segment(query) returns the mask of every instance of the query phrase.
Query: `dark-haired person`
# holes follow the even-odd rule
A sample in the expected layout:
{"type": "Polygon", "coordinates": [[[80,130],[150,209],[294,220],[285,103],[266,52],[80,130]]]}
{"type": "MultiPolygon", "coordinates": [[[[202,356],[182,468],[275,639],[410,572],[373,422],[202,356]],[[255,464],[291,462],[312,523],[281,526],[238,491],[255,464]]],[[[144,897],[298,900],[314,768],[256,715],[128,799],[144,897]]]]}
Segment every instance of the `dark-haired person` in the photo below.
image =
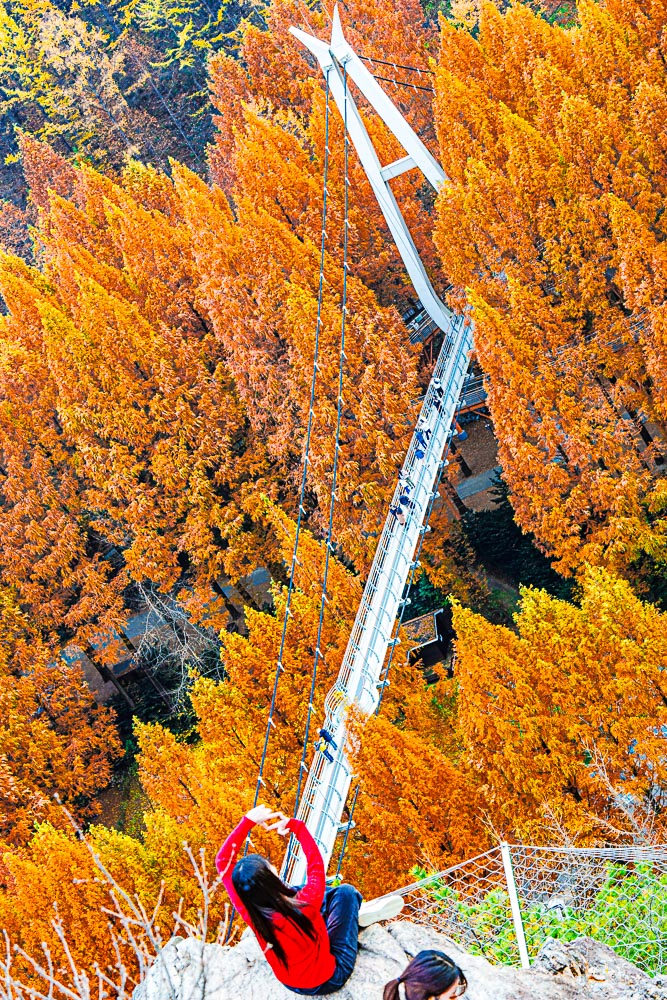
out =
{"type": "Polygon", "coordinates": [[[363,904],[361,894],[350,884],[326,888],[324,863],[320,852],[305,823],[260,805],[249,811],[223,844],[216,858],[216,866],[234,906],[255,934],[262,950],[277,979],[290,991],[304,995],[328,995],[341,989],[353,971],[358,949],[358,928],[398,915],[403,905],[401,896],[387,897],[375,902],[363,904]],[[303,849],[307,864],[307,884],[299,889],[286,885],[280,878],[275,868],[261,855],[251,854],[237,861],[238,852],[255,824],[286,837],[293,833],[303,849]]]}
{"type": "Polygon", "coordinates": [[[405,514],[400,506],[395,507],[390,507],[389,513],[393,515],[400,525],[405,525],[406,521],[405,514]]]}
{"type": "Polygon", "coordinates": [[[419,952],[397,979],[391,981],[384,987],[383,1000],[447,1000],[463,996],[467,988],[467,981],[461,969],[444,953],[434,950],[426,950],[419,952]]]}

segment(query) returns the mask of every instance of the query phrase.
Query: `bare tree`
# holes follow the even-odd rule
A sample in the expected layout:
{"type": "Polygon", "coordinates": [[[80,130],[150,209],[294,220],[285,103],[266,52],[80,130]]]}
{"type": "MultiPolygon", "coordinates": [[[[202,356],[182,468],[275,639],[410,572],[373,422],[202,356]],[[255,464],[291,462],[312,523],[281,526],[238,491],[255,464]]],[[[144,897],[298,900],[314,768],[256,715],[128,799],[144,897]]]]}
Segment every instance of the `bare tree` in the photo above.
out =
{"type": "Polygon", "coordinates": [[[613,782],[608,771],[607,760],[597,746],[587,745],[586,749],[591,756],[590,767],[598,784],[608,797],[609,802],[621,819],[625,821],[625,828],[621,827],[597,815],[590,817],[610,835],[638,846],[654,846],[657,841],[655,826],[656,815],[664,806],[664,790],[652,787],[642,798],[630,793],[624,788],[613,782]]]}
{"type": "Polygon", "coordinates": [[[194,623],[181,603],[168,595],[162,594],[149,584],[137,584],[136,593],[141,605],[145,610],[145,621],[143,631],[134,641],[133,661],[140,668],[169,711],[174,714],[186,710],[190,691],[195,676],[211,676],[218,680],[224,678],[224,669],[220,660],[221,642],[215,629],[194,623]]]}

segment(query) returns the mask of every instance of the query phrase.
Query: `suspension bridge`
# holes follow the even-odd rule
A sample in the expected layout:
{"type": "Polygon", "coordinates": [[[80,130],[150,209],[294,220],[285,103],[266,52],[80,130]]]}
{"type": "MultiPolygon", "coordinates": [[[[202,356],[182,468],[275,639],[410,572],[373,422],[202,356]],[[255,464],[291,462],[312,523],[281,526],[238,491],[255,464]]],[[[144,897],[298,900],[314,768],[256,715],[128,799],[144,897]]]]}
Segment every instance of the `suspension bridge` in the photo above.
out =
{"type": "MultiPolygon", "coordinates": [[[[318,660],[321,656],[318,636],[295,812],[307,824],[328,865],[339,833],[345,834],[341,859],[353,819],[355,792],[346,823],[342,822],[353,777],[346,753],[346,716],[353,705],[368,715],[379,710],[389,676],[394,647],[420,551],[446,457],[467,376],[472,345],[472,326],[467,316],[454,314],[435,292],[389,183],[407,170],[419,170],[436,192],[448,181],[440,165],[344,37],[339,15],[335,8],[330,41],[326,42],[293,27],[291,32],[316,59],[325,77],[327,118],[322,227],[322,266],[320,276],[320,307],[326,226],[329,106],[332,97],[344,122],[345,148],[345,209],[344,272],[339,390],[339,417],[334,455],[338,453],[345,332],[347,259],[348,149],[353,144],[422,306],[420,324],[429,323],[442,331],[443,340],[379,541],[337,680],[325,698],[325,716],[309,770],[306,762],[318,660]],[[405,156],[382,166],[350,89],[352,82],[402,146],[405,156]],[[302,795],[302,774],[307,772],[302,795]]],[[[285,617],[261,764],[255,795],[256,804],[263,786],[262,773],[272,728],[297,557],[302,508],[300,503],[285,617]]],[[[289,883],[306,882],[305,860],[296,841],[290,842],[282,873],[289,883]]],[[[334,458],[329,530],[326,541],[320,627],[324,612],[335,495],[337,462],[334,458]]],[[[308,421],[302,483],[302,501],[306,483],[311,425],[308,421]]],[[[317,356],[320,315],[319,311],[310,401],[316,392],[317,356]]]]}

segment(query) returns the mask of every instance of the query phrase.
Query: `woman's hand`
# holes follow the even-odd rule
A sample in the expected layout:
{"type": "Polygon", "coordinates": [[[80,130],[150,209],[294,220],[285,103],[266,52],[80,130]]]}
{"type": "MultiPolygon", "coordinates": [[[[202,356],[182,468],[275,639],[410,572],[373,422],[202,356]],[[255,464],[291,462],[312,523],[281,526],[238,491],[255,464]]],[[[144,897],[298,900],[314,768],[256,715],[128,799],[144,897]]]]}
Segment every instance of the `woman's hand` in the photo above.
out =
{"type": "Polygon", "coordinates": [[[247,819],[256,824],[268,829],[266,825],[269,820],[284,814],[275,812],[265,805],[258,805],[248,811],[245,815],[247,819]]]}
{"type": "Polygon", "coordinates": [[[287,822],[288,824],[291,818],[280,812],[275,812],[271,818],[277,818],[276,822],[266,827],[267,830],[274,831],[282,836],[289,836],[291,832],[287,827],[287,822]]]}
{"type": "Polygon", "coordinates": [[[246,813],[246,818],[256,824],[261,826],[268,831],[274,831],[283,836],[288,836],[291,832],[286,826],[290,818],[280,811],[273,811],[268,807],[264,805],[258,805],[246,813]],[[268,825],[271,820],[275,821],[268,825]]]}

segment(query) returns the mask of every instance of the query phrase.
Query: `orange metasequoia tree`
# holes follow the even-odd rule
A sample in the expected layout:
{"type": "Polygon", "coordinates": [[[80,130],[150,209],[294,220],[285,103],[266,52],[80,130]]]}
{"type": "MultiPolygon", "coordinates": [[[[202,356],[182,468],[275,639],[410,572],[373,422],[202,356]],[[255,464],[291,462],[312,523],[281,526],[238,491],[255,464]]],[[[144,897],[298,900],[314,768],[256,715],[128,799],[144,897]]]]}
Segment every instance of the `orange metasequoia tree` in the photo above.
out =
{"type": "MultiPolygon", "coordinates": [[[[276,615],[248,611],[248,637],[225,634],[223,658],[227,679],[218,685],[201,678],[194,687],[193,702],[198,718],[199,742],[194,745],[179,741],[159,725],[139,726],[139,776],[151,804],[143,816],[145,829],[140,839],[98,827],[91,829],[90,842],[107,868],[129,895],[138,894],[149,911],[159,903],[160,925],[168,928],[172,911],[179,909],[180,895],[186,900],[179,911],[190,920],[195,912],[200,891],[182,842],[186,840],[197,857],[203,848],[210,871],[221,840],[251,804],[257,777],[280,637],[286,592],[276,587],[276,615]]],[[[95,962],[114,961],[104,913],[99,913],[106,893],[96,878],[86,847],[69,833],[43,825],[25,848],[4,851],[0,874],[0,924],[30,953],[36,953],[44,939],[58,956],[63,953],[50,922],[53,902],[61,913],[76,960],[92,971],[95,962]],[[99,953],[89,946],[95,939],[99,953]]],[[[294,593],[287,648],[264,777],[267,800],[289,812],[293,806],[307,710],[307,699],[319,616],[323,548],[304,532],[299,549],[299,590],[294,593]]],[[[334,560],[329,577],[330,596],[321,641],[320,681],[315,693],[312,738],[322,713],[323,698],[336,673],[359,596],[359,582],[334,560]]],[[[285,555],[292,550],[294,525],[273,504],[261,502],[265,531],[275,536],[275,544],[285,555]]],[[[210,913],[213,932],[225,912],[225,896],[220,892],[210,913]]],[[[255,848],[275,851],[278,842],[256,837],[255,848]]]]}
{"type": "Polygon", "coordinates": [[[69,199],[52,192],[40,210],[41,272],[10,256],[3,261],[0,285],[9,313],[1,319],[5,360],[0,375],[3,381],[2,450],[6,469],[0,518],[1,573],[40,623],[82,643],[123,623],[125,589],[133,580],[147,581],[164,590],[188,586],[188,593],[212,601],[211,582],[224,571],[241,575],[261,562],[261,546],[245,542],[251,523],[240,502],[265,465],[265,450],[253,432],[224,361],[222,348],[197,310],[195,280],[189,269],[189,232],[179,218],[173,184],[147,168],[131,165],[126,174],[129,192],[85,167],[67,181],[69,199]],[[113,547],[122,565],[104,559],[113,547]]]}
{"type": "MultiPolygon", "coordinates": [[[[363,746],[359,766],[364,781],[356,827],[344,868],[368,892],[379,892],[389,879],[400,883],[416,860],[439,862],[463,857],[471,843],[486,844],[486,833],[473,834],[475,793],[465,774],[457,776],[450,738],[441,726],[447,714],[448,682],[428,688],[419,670],[396,660],[380,718],[363,730],[363,746]],[[436,805],[438,781],[452,784],[450,806],[436,805]],[[372,847],[380,831],[381,850],[372,847]]],[[[157,809],[181,824],[211,852],[252,801],[259,772],[282,628],[286,592],[276,587],[276,616],[258,612],[247,612],[248,636],[224,635],[222,658],[227,677],[221,684],[205,679],[197,681],[193,696],[201,743],[192,748],[182,744],[158,725],[139,727],[141,783],[157,809]]],[[[301,536],[296,590],[293,596],[276,704],[263,774],[262,799],[288,813],[293,810],[302,757],[320,609],[324,549],[306,533],[301,536]]],[[[318,667],[305,761],[308,767],[324,715],[323,700],[337,675],[360,597],[360,581],[335,560],[331,564],[318,667]]],[[[264,510],[286,558],[291,552],[294,525],[270,504],[264,510]]],[[[254,849],[276,849],[276,841],[264,840],[258,831],[254,849]]]]}
{"type": "Polygon", "coordinates": [[[350,747],[358,792],[353,819],[355,824],[341,868],[346,880],[365,885],[367,893],[381,895],[409,882],[409,873],[417,863],[436,872],[489,849],[493,841],[482,819],[484,800],[478,790],[475,776],[460,766],[456,743],[452,736],[452,714],[455,708],[447,680],[427,685],[420,670],[397,662],[390,675],[390,687],[380,714],[369,719],[355,718],[350,747]]]}
{"type": "Polygon", "coordinates": [[[110,710],[95,706],[80,669],[59,659],[20,610],[13,594],[2,588],[0,595],[0,838],[5,844],[22,845],[29,840],[38,821],[62,822],[62,812],[55,799],[55,795],[81,818],[93,818],[100,811],[94,796],[109,783],[113,762],[122,754],[110,710]]]}
{"type": "Polygon", "coordinates": [[[664,561],[667,545],[664,484],[665,420],[664,382],[658,374],[662,337],[658,310],[661,292],[640,265],[664,240],[664,155],[660,139],[667,89],[666,69],[659,53],[667,18],[667,4],[630,2],[581,0],[578,25],[568,30],[553,26],[519,3],[501,14],[493,3],[482,4],[478,38],[442,22],[435,108],[442,164],[450,180],[438,197],[435,238],[445,272],[474,307],[476,350],[488,377],[490,406],[499,443],[499,455],[519,524],[534,535],[562,572],[572,574],[587,560],[638,576],[647,561],[664,561]]]}
{"type": "MultiPolygon", "coordinates": [[[[198,925],[203,903],[207,909],[207,937],[214,941],[226,924],[229,908],[220,885],[214,886],[216,875],[212,858],[205,859],[192,847],[184,845],[184,829],[167,817],[147,813],[141,840],[97,825],[85,834],[40,823],[28,845],[22,848],[3,846],[0,862],[0,923],[12,942],[44,967],[44,945],[50,954],[56,979],[71,984],[71,960],[95,982],[98,969],[110,976],[118,975],[138,979],[141,972],[141,957],[149,959],[175,932],[188,933],[198,925]],[[206,901],[202,897],[202,880],[206,885],[206,901]],[[123,914],[131,919],[124,923],[123,914]]],[[[13,959],[12,972],[21,982],[44,986],[31,963],[20,954],[13,959]]]]}
{"type": "MultiPolygon", "coordinates": [[[[176,185],[192,230],[192,245],[202,281],[201,295],[250,420],[267,449],[272,464],[266,492],[294,512],[308,415],[318,310],[319,248],[309,237],[296,234],[289,223],[247,196],[239,197],[234,214],[219,190],[211,191],[189,172],[177,171],[176,185]]],[[[366,566],[375,545],[369,533],[376,531],[408,442],[416,411],[413,403],[418,395],[416,356],[407,343],[405,331],[395,310],[379,306],[374,293],[352,274],[347,287],[347,323],[335,536],[343,551],[360,569],[366,566]]],[[[318,373],[310,448],[310,488],[317,505],[308,522],[315,528],[323,528],[331,485],[336,419],[342,292],[342,263],[327,256],[319,342],[318,373]]],[[[263,164],[283,164],[286,140],[281,130],[255,119],[264,136],[263,164]]]]}
{"type": "Polygon", "coordinates": [[[454,623],[457,632],[456,687],[456,736],[461,748],[461,766],[475,777],[492,823],[500,834],[540,842],[554,835],[553,820],[573,839],[591,843],[663,835],[665,820],[661,806],[667,777],[664,748],[667,723],[667,687],[663,678],[667,661],[666,615],[639,600],[628,584],[600,568],[587,568],[583,576],[580,605],[573,605],[532,589],[524,589],[516,618],[517,632],[492,624],[462,606],[455,606],[454,623]]]}
{"type": "MultiPolygon", "coordinates": [[[[67,507],[88,560],[78,574],[98,574],[98,608],[90,628],[109,630],[122,623],[122,594],[129,583],[146,580],[162,589],[185,593],[200,608],[212,600],[210,585],[221,573],[238,577],[262,564],[274,565],[275,553],[254,530],[253,496],[259,488],[294,512],[309,406],[319,283],[319,241],[298,222],[296,209],[281,207],[287,180],[297,202],[305,185],[319,214],[321,195],[319,164],[310,165],[308,150],[323,145],[320,103],[318,133],[300,148],[290,123],[247,110],[247,165],[231,203],[224,194],[175,164],[172,180],[133,162],[115,182],[86,167],[66,169],[33,142],[23,143],[28,174],[34,177],[40,271],[7,256],[0,279],[9,314],[2,320],[7,343],[32,351],[44,408],[38,425],[57,438],[63,471],[72,498],[67,507]],[[113,547],[123,563],[113,569],[102,559],[113,547]],[[57,190],[49,192],[44,172],[51,163],[57,190]],[[276,180],[258,187],[256,171],[276,180]]],[[[383,305],[361,277],[349,275],[343,424],[340,445],[336,540],[361,571],[368,565],[393,481],[408,442],[418,394],[418,360],[394,308],[383,305]]],[[[310,469],[309,522],[315,530],[322,528],[330,487],[336,415],[343,270],[333,246],[326,259],[310,469]]],[[[12,500],[26,471],[16,466],[17,486],[7,487],[8,530],[26,512],[12,500]]],[[[41,449],[18,438],[14,422],[7,447],[42,458],[41,449]]],[[[68,615],[79,594],[58,582],[60,605],[68,615]]],[[[70,634],[83,641],[87,621],[72,612],[70,634]]],[[[7,556],[7,582],[27,588],[7,556]]],[[[46,521],[61,500],[40,495],[46,521]]],[[[40,555],[61,541],[40,536],[40,555]]],[[[55,600],[45,580],[46,607],[55,600]]],[[[41,559],[51,573],[57,561],[41,559]]],[[[19,377],[11,391],[25,391],[19,377]]]]}
{"type": "Polygon", "coordinates": [[[56,391],[43,354],[42,330],[39,308],[53,301],[53,291],[46,279],[15,258],[3,259],[0,286],[9,314],[0,318],[0,451],[2,466],[0,518],[0,579],[3,585],[12,588],[21,607],[26,609],[37,628],[64,640],[83,628],[83,642],[93,631],[112,630],[122,618],[123,606],[120,582],[114,578],[112,568],[103,558],[105,550],[89,526],[89,514],[84,505],[82,480],[76,466],[73,443],[66,436],[55,405],[56,391]]]}

